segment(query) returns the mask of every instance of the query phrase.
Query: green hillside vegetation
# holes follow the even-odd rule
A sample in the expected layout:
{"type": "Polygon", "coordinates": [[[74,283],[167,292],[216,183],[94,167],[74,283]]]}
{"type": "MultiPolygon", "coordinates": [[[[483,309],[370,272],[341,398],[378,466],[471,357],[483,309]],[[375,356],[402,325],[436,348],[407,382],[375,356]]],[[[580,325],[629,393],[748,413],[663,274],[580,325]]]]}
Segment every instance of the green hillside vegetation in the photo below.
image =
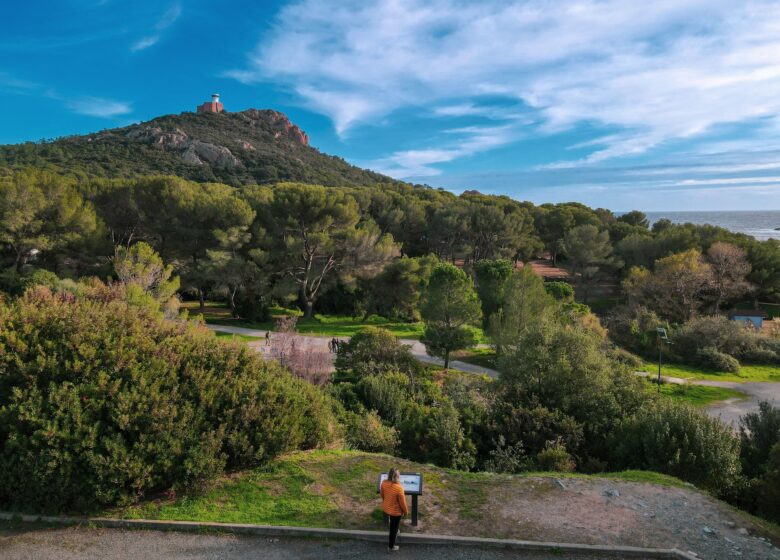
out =
{"type": "Polygon", "coordinates": [[[220,182],[232,185],[289,181],[338,186],[357,186],[400,183],[391,178],[350,165],[342,159],[324,154],[302,143],[289,132],[290,123],[284,115],[275,111],[250,109],[242,112],[216,114],[187,112],[159,117],[147,122],[82,136],[75,136],[34,143],[0,146],[0,167],[18,168],[31,167],[79,177],[135,177],[145,175],[168,174],[202,182],[220,182]],[[176,147],[166,148],[140,134],[146,129],[160,128],[160,133],[183,133],[191,139],[225,148],[239,161],[235,164],[217,163],[192,164],[181,157],[185,149],[176,147]]]}

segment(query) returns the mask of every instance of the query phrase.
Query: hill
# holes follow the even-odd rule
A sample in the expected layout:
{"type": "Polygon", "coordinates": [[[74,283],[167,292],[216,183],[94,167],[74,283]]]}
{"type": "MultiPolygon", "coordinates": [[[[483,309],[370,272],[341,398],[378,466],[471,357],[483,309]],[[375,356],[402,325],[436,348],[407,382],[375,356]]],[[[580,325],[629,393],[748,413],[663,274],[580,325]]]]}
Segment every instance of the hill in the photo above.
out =
{"type": "Polygon", "coordinates": [[[47,169],[58,173],[90,177],[127,177],[158,174],[170,174],[202,182],[220,182],[233,185],[290,181],[337,186],[399,183],[392,178],[354,166],[340,158],[324,154],[310,146],[307,135],[284,114],[271,110],[248,109],[240,112],[206,113],[186,113],[162,116],[147,122],[81,136],[72,136],[45,142],[0,146],[0,167],[20,168],[29,166],[47,169]]]}
{"type": "Polygon", "coordinates": [[[383,530],[376,488],[377,475],[394,465],[403,471],[424,473],[424,494],[420,499],[420,524],[416,529],[405,523],[401,533],[416,531],[427,533],[600,544],[612,544],[692,550],[705,558],[732,558],[737,550],[747,558],[772,558],[778,552],[754,534],[764,534],[774,540],[780,537],[778,527],[741,512],[674,478],[650,472],[630,471],[593,476],[561,473],[535,473],[508,475],[454,471],[377,454],[343,451],[298,452],[275,460],[266,467],[226,476],[197,494],[147,501],[139,505],[106,513],[112,517],[203,521],[383,530]]]}

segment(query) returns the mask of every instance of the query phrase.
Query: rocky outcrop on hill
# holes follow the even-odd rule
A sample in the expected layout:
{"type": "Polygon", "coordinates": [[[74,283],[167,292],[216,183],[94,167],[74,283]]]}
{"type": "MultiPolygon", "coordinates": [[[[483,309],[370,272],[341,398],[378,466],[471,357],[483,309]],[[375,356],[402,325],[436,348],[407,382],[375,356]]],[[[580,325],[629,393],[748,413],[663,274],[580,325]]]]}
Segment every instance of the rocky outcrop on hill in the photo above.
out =
{"type": "Polygon", "coordinates": [[[241,161],[236,157],[232,153],[227,147],[192,139],[183,131],[178,128],[167,132],[156,126],[148,126],[130,130],[125,136],[129,139],[149,143],[161,149],[180,151],[182,159],[188,163],[196,165],[207,163],[211,165],[226,167],[236,167],[241,165],[241,161]]]}
{"type": "Polygon", "coordinates": [[[306,146],[310,145],[308,135],[297,126],[293,124],[285,114],[272,110],[268,110],[248,109],[237,114],[244,118],[249,126],[257,126],[258,122],[265,122],[271,125],[275,139],[285,138],[306,146]]]}
{"type": "MultiPolygon", "coordinates": [[[[237,167],[242,165],[241,160],[234,155],[228,147],[192,138],[184,131],[179,126],[167,131],[160,126],[143,125],[127,130],[125,137],[130,140],[147,143],[161,149],[178,152],[186,163],[196,165],[207,164],[220,167],[237,167]]],[[[249,129],[270,128],[274,140],[288,140],[305,147],[309,147],[309,139],[306,133],[292,123],[286,115],[277,111],[249,109],[235,114],[249,129]]],[[[242,149],[248,151],[256,151],[255,146],[249,141],[236,138],[235,143],[242,149]]]]}

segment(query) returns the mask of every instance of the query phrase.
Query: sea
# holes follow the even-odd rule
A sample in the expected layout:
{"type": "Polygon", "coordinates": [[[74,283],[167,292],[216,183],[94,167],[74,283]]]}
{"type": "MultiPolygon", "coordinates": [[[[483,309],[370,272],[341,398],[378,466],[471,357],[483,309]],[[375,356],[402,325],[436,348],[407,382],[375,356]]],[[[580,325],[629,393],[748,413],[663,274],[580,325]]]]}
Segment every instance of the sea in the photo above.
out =
{"type": "Polygon", "coordinates": [[[766,211],[681,211],[659,212],[645,212],[651,224],[656,221],[665,218],[675,223],[709,224],[722,227],[731,231],[750,235],[759,240],[776,239],[780,240],[780,210],[770,210],[766,211]]]}

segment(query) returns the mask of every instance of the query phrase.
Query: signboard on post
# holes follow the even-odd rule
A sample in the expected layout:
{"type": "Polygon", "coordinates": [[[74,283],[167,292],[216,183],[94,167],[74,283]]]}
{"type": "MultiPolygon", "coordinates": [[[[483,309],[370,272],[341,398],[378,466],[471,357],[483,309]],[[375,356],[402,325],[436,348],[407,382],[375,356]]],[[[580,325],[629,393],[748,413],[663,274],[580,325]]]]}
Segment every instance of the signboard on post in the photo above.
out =
{"type": "MultiPolygon", "coordinates": [[[[404,493],[412,497],[411,525],[418,526],[418,496],[423,495],[423,475],[420,473],[400,473],[400,482],[404,489],[404,493]]],[[[386,472],[379,475],[377,486],[377,493],[379,493],[382,482],[388,479],[388,475],[386,472]]]]}
{"type": "MultiPolygon", "coordinates": [[[[423,477],[421,473],[400,473],[400,481],[404,489],[405,494],[410,495],[422,495],[423,491],[423,477]]],[[[387,473],[380,473],[376,491],[379,492],[381,483],[387,479],[388,475],[387,473]]]]}

